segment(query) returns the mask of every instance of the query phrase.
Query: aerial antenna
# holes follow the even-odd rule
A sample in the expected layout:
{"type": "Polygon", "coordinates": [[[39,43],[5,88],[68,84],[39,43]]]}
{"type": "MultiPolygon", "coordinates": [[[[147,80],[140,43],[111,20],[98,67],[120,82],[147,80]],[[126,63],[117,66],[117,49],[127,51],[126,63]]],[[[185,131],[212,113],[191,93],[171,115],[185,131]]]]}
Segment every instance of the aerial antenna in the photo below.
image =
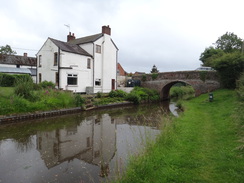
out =
{"type": "Polygon", "coordinates": [[[70,24],[64,24],[64,26],[66,26],[69,30],[70,33],[70,24]]]}

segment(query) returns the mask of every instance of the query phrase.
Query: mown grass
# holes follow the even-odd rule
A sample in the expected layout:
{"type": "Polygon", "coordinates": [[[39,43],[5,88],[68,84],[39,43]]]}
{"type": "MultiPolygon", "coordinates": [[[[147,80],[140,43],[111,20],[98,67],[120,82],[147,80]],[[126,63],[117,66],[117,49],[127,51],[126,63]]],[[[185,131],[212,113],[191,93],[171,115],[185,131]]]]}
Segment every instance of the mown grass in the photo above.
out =
{"type": "Polygon", "coordinates": [[[244,144],[240,141],[242,133],[239,133],[241,129],[241,121],[234,117],[238,108],[235,92],[228,90],[219,90],[214,93],[214,102],[208,102],[208,95],[203,95],[197,98],[184,102],[185,111],[180,117],[175,119],[165,127],[156,143],[148,148],[141,156],[132,158],[125,174],[116,182],[168,182],[204,182],[213,183],[220,182],[235,183],[243,182],[244,178],[244,161],[243,152],[240,147],[244,144]]]}

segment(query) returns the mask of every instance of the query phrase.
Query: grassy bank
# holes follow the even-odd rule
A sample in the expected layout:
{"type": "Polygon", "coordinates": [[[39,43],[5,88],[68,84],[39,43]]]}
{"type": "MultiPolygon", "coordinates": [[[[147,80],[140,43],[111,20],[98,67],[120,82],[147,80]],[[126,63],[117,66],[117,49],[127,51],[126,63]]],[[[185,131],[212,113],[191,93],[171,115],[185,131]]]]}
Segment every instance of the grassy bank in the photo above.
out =
{"type": "Polygon", "coordinates": [[[60,91],[51,89],[42,89],[36,90],[31,93],[32,94],[30,98],[26,98],[22,96],[16,95],[13,87],[0,87],[0,115],[16,114],[40,111],[59,109],[66,108],[75,107],[76,105],[77,99],[76,101],[76,96],[69,92],[60,91]]]}
{"type": "MultiPolygon", "coordinates": [[[[19,85],[12,87],[0,87],[0,116],[3,115],[16,114],[32,112],[41,111],[53,110],[66,108],[79,107],[81,106],[85,108],[86,107],[84,103],[90,98],[86,95],[75,94],[71,92],[59,90],[54,89],[55,85],[50,82],[43,82],[37,85],[32,82],[19,82],[19,85]]],[[[106,94],[98,93],[95,95],[91,96],[91,102],[93,106],[105,105],[109,104],[122,102],[127,101],[133,102],[134,104],[138,104],[148,102],[155,102],[160,100],[160,96],[158,92],[154,90],[139,87],[135,87],[129,94],[121,90],[112,91],[106,94]]]]}
{"type": "Polygon", "coordinates": [[[147,149],[147,151],[139,157],[132,158],[131,162],[124,176],[118,182],[193,182],[206,182],[210,183],[223,182],[238,183],[244,181],[244,160],[241,140],[241,120],[237,116],[236,111],[240,110],[234,91],[224,90],[214,92],[214,102],[208,102],[208,95],[204,95],[193,99],[184,103],[185,111],[180,118],[175,119],[164,128],[163,132],[156,143],[147,149]]]}

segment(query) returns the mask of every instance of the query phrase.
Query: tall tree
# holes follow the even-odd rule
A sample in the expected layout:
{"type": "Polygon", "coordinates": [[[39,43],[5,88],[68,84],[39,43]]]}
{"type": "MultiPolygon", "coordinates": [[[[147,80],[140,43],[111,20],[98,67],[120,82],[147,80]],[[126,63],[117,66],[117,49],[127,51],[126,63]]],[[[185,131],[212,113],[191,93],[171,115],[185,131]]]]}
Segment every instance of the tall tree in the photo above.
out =
{"type": "Polygon", "coordinates": [[[159,72],[156,66],[154,64],[151,71],[151,73],[158,73],[159,72]]]}
{"type": "Polygon", "coordinates": [[[221,81],[223,87],[228,88],[235,88],[236,86],[236,82],[237,80],[244,71],[244,57],[241,52],[237,51],[236,52],[228,53],[226,53],[221,56],[217,58],[213,59],[212,67],[216,70],[218,71],[221,81]]]}
{"type": "Polygon", "coordinates": [[[215,43],[216,49],[220,49],[227,53],[234,52],[232,51],[240,50],[242,49],[243,41],[243,40],[233,33],[227,32],[225,34],[218,38],[218,39],[215,43]]]}
{"type": "Polygon", "coordinates": [[[0,54],[5,54],[12,55],[16,54],[16,51],[12,50],[11,46],[7,45],[5,46],[1,46],[0,49],[0,54]]]}
{"type": "Polygon", "coordinates": [[[236,86],[236,81],[240,76],[243,71],[244,73],[244,57],[241,51],[243,44],[243,40],[233,33],[226,32],[225,34],[218,38],[216,42],[214,43],[215,47],[211,46],[205,49],[203,53],[201,53],[199,61],[200,60],[202,61],[204,66],[208,66],[212,67],[216,70],[217,70],[220,76],[222,86],[226,88],[235,88],[236,86]]]}
{"type": "Polygon", "coordinates": [[[213,59],[223,55],[224,53],[224,51],[220,49],[216,49],[212,46],[211,46],[207,48],[206,47],[203,53],[201,53],[199,60],[202,61],[203,65],[204,66],[208,66],[212,67],[212,61],[213,59]]]}

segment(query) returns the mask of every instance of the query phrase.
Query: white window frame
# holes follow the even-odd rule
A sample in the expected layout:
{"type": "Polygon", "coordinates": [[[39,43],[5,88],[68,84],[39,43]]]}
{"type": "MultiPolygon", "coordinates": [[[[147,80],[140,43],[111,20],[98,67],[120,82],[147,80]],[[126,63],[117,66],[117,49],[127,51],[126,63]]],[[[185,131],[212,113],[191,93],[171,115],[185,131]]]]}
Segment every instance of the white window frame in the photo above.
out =
{"type": "Polygon", "coordinates": [[[78,74],[73,74],[75,73],[72,74],[68,73],[67,76],[67,85],[70,86],[77,86],[78,84],[78,74]],[[69,85],[69,78],[72,79],[70,78],[75,79],[76,79],[76,82],[74,83],[70,83],[69,85]]]}

